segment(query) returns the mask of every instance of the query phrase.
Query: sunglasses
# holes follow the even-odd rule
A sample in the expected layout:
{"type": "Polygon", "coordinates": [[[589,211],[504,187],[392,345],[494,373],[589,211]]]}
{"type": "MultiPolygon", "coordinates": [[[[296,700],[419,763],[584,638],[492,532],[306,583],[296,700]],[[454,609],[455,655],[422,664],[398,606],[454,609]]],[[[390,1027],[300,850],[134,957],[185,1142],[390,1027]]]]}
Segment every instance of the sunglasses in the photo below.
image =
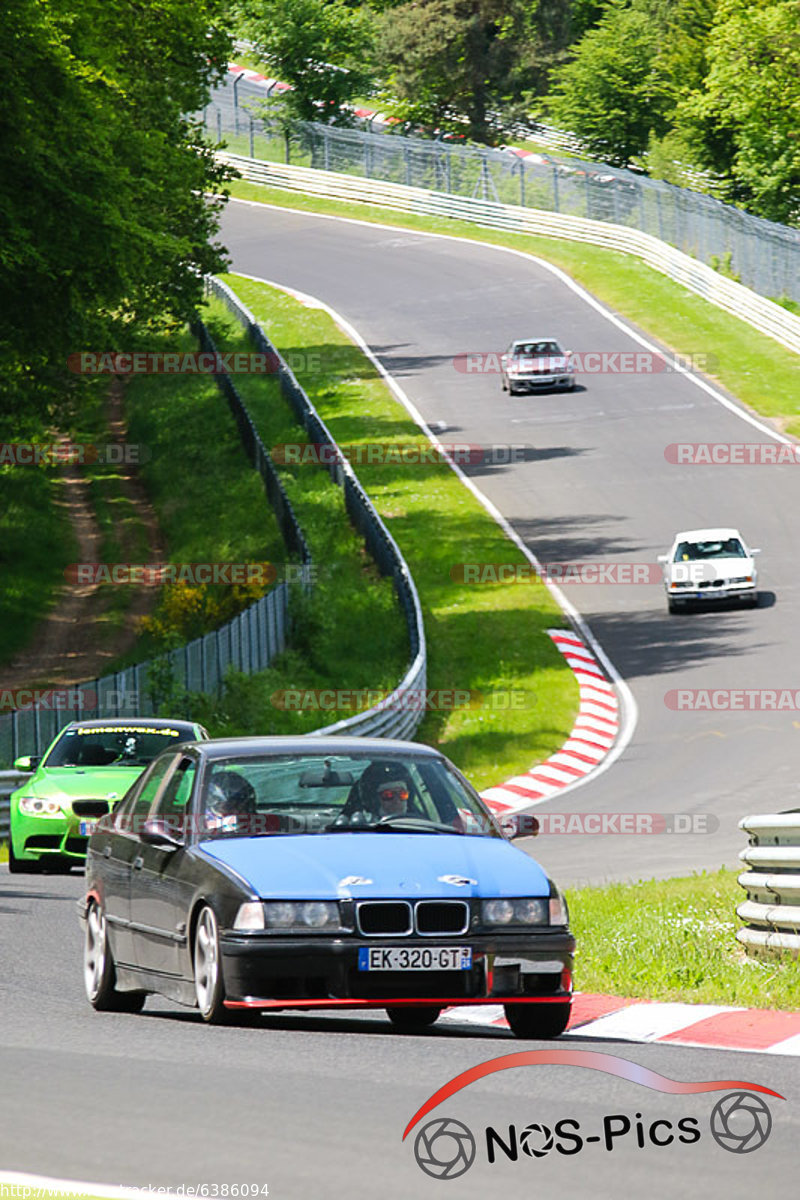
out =
{"type": "Polygon", "coordinates": [[[407,788],[400,786],[384,787],[379,792],[380,800],[402,799],[407,800],[409,796],[407,788]]]}

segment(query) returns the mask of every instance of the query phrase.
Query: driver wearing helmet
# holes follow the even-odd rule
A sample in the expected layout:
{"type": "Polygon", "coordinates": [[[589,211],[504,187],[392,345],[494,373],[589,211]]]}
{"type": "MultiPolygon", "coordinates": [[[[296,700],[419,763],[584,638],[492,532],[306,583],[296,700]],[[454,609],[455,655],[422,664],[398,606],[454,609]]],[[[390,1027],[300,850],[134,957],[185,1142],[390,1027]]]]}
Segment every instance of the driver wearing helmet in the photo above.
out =
{"type": "Polygon", "coordinates": [[[404,815],[408,812],[409,790],[405,781],[401,779],[393,779],[377,784],[376,793],[377,802],[376,811],[379,818],[404,815]]]}
{"type": "Polygon", "coordinates": [[[240,774],[231,770],[221,770],[213,774],[207,788],[205,821],[207,830],[216,830],[243,832],[243,826],[256,812],[256,795],[252,784],[240,774]]]}

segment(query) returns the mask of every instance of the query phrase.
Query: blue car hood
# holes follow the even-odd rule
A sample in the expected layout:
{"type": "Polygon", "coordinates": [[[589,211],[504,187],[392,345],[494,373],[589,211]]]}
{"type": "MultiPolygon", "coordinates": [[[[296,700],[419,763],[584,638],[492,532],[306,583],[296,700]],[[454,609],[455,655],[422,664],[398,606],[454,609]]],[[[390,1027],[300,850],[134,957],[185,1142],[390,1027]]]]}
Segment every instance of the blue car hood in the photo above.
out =
{"type": "Polygon", "coordinates": [[[363,832],[250,838],[225,838],[201,842],[198,849],[210,858],[228,866],[245,879],[260,898],[318,899],[394,897],[549,896],[549,880],[539,864],[505,840],[487,837],[440,834],[371,833],[363,832]]]}

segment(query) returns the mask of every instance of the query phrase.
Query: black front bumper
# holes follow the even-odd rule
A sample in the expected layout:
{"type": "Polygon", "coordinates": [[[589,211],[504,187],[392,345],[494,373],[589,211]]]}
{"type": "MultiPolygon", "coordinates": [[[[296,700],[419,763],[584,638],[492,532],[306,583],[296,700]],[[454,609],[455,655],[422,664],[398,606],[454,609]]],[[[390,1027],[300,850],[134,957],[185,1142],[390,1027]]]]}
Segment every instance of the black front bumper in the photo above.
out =
{"type": "Polygon", "coordinates": [[[574,940],[568,930],[527,936],[416,937],[364,939],[356,936],[293,938],[258,935],[223,935],[221,942],[223,974],[227,1000],[233,1006],[262,1007],[363,1007],[426,1003],[444,1005],[516,1002],[537,1003],[562,1003],[570,999],[574,940]],[[472,967],[466,970],[438,971],[360,971],[358,965],[360,948],[401,944],[408,949],[460,945],[472,948],[472,967]]]}

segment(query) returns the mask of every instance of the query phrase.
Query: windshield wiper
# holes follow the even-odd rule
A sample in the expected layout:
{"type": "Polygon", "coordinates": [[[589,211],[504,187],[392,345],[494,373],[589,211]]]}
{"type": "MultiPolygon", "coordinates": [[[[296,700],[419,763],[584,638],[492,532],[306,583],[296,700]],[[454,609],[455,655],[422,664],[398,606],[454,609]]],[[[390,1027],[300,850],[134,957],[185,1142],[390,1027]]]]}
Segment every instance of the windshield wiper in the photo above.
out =
{"type": "Polygon", "coordinates": [[[451,825],[441,822],[430,821],[424,818],[417,818],[405,815],[389,816],[374,822],[361,822],[354,824],[333,824],[327,827],[325,832],[334,833],[342,833],[358,831],[385,832],[444,833],[465,836],[451,825]]]}

